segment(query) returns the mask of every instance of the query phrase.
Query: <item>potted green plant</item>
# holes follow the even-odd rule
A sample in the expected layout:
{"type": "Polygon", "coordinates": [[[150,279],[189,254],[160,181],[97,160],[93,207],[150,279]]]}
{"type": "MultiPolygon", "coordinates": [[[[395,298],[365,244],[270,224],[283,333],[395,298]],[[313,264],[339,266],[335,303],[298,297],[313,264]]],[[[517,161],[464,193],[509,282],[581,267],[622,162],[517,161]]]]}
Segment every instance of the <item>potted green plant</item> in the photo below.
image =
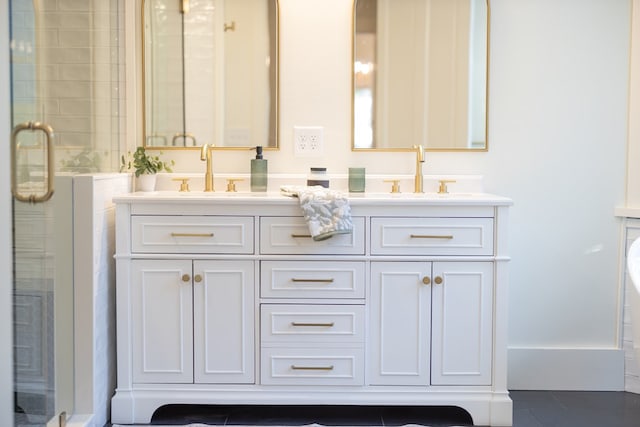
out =
{"type": "Polygon", "coordinates": [[[121,166],[120,171],[133,170],[136,178],[136,186],[139,191],[153,191],[155,187],[156,175],[160,171],[172,172],[172,168],[174,161],[167,162],[160,159],[159,155],[151,155],[147,154],[145,148],[140,145],[134,153],[129,152],[121,157],[121,166]]]}

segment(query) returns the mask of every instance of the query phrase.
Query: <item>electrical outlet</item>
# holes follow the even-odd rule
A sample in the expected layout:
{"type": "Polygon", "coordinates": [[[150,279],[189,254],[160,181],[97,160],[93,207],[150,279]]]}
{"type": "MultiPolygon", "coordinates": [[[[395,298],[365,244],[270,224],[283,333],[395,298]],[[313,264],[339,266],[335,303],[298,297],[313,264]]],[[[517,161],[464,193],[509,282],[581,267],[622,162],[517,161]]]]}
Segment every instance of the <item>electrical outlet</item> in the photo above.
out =
{"type": "Polygon", "coordinates": [[[323,127],[312,127],[294,126],[293,132],[294,138],[294,152],[296,157],[315,157],[323,155],[323,127]]]}

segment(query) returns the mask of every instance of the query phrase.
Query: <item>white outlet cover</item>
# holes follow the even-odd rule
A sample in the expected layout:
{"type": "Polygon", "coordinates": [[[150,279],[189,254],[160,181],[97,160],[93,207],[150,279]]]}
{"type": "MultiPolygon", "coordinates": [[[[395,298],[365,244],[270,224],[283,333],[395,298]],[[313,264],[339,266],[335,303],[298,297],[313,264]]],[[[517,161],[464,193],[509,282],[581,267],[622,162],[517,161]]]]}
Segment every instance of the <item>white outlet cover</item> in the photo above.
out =
{"type": "Polygon", "coordinates": [[[317,157],[323,155],[324,150],[323,137],[323,127],[315,126],[294,126],[293,132],[294,146],[294,153],[296,157],[317,157]]]}

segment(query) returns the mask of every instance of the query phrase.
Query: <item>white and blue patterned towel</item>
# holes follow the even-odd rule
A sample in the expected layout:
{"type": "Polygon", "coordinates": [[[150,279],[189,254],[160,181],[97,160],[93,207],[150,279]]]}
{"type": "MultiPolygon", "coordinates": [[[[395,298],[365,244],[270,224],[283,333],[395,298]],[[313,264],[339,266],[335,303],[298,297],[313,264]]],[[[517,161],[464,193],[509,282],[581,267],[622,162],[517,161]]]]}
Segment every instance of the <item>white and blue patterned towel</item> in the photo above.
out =
{"type": "Polygon", "coordinates": [[[290,186],[286,185],[280,187],[281,193],[287,196],[298,197],[303,214],[309,228],[313,240],[318,241],[325,240],[335,235],[352,233],[353,229],[350,206],[347,198],[343,193],[325,188],[320,186],[290,186]]]}

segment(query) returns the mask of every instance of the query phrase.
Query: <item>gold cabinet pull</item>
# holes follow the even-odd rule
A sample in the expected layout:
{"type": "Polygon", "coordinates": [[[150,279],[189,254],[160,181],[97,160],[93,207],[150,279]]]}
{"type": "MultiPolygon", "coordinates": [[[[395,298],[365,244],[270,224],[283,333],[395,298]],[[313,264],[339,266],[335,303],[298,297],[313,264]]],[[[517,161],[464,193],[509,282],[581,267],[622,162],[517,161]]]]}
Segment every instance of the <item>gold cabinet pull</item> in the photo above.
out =
{"type": "Polygon", "coordinates": [[[423,284],[428,285],[432,282],[431,281],[430,277],[426,276],[422,279],[423,284]]]}
{"type": "Polygon", "coordinates": [[[443,282],[443,278],[439,276],[436,276],[436,278],[434,280],[435,283],[438,284],[442,284],[443,282]]]}
{"type": "Polygon", "coordinates": [[[192,279],[191,278],[189,274],[183,274],[182,277],[182,281],[184,282],[188,282],[192,279]]]}
{"type": "Polygon", "coordinates": [[[315,323],[295,322],[291,322],[292,327],[293,326],[300,327],[332,327],[336,324],[334,322],[320,323],[315,323]]]}
{"type": "Polygon", "coordinates": [[[303,282],[310,283],[333,283],[334,279],[331,278],[327,279],[306,279],[292,278],[291,281],[295,283],[305,283],[303,282]]]}
{"type": "Polygon", "coordinates": [[[452,239],[455,237],[452,235],[425,235],[411,234],[410,236],[411,238],[428,239],[452,239]]]}
{"type": "Polygon", "coordinates": [[[196,274],[194,277],[194,281],[197,283],[203,282],[202,281],[203,279],[201,275],[200,274],[196,274]]]}
{"type": "Polygon", "coordinates": [[[324,366],[307,366],[291,365],[291,369],[294,370],[313,370],[330,371],[334,369],[334,365],[324,366]]]}
{"type": "Polygon", "coordinates": [[[294,238],[310,238],[313,237],[309,234],[291,234],[291,237],[294,238]]]}
{"type": "Polygon", "coordinates": [[[172,232],[171,235],[173,237],[213,237],[215,233],[180,233],[172,232]]]}

